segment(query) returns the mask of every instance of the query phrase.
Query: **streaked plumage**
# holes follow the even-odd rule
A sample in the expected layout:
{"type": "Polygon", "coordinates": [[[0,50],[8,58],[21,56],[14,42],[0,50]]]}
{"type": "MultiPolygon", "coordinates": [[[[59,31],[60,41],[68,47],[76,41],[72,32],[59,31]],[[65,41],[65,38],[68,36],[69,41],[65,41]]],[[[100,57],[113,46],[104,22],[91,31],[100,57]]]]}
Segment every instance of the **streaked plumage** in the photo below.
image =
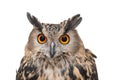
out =
{"type": "Polygon", "coordinates": [[[82,19],[79,14],[72,17],[67,20],[64,21],[59,24],[52,24],[40,23],[37,19],[36,17],[32,16],[28,13],[27,14],[28,19],[33,26],[34,26],[32,31],[29,37],[29,39],[25,49],[25,56],[22,58],[19,69],[18,69],[16,77],[16,80],[98,80],[98,78],[96,66],[94,58],[96,58],[96,57],[89,49],[85,49],[84,45],[77,32],[75,29],[78,26],[82,19]],[[39,35],[41,40],[40,42],[39,40],[39,35]]]}

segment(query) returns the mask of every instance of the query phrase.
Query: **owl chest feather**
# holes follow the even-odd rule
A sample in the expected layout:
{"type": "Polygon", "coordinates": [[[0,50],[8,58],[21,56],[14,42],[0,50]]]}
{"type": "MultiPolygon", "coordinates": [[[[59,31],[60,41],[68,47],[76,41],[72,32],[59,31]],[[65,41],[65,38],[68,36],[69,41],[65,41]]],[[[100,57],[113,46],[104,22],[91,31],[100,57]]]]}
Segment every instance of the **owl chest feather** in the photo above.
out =
{"type": "Polygon", "coordinates": [[[95,79],[91,79],[95,76],[97,76],[96,66],[95,65],[94,58],[92,56],[94,55],[89,54],[85,55],[81,55],[77,56],[79,55],[74,56],[66,54],[53,58],[52,59],[45,56],[41,56],[40,54],[40,56],[36,55],[28,57],[24,57],[21,62],[21,64],[17,74],[18,79],[16,80],[98,80],[97,77],[95,79]]]}
{"type": "MultiPolygon", "coordinates": [[[[54,59],[49,59],[41,58],[35,61],[37,62],[33,64],[37,65],[39,71],[39,75],[41,75],[38,77],[43,78],[43,79],[44,80],[64,80],[68,75],[69,77],[69,66],[72,62],[69,60],[63,57],[58,57],[54,59]]],[[[39,79],[41,80],[43,80],[41,79],[39,79]]]]}
{"type": "Polygon", "coordinates": [[[43,72],[39,73],[43,75],[39,76],[40,79],[37,80],[84,80],[83,76],[84,77],[83,73],[84,74],[86,74],[86,72],[83,68],[82,70],[82,67],[76,64],[77,65],[71,65],[73,64],[69,65],[69,68],[68,65],[64,65],[64,66],[60,68],[58,67],[50,68],[42,69],[42,71],[43,72]],[[81,69],[81,73],[80,71],[81,69]]]}
{"type": "MultiPolygon", "coordinates": [[[[20,72],[20,73],[22,77],[22,78],[26,78],[24,79],[20,79],[23,80],[31,80],[31,77],[34,80],[84,80],[85,77],[87,77],[87,73],[85,69],[84,68],[83,63],[80,64],[80,61],[79,61],[81,59],[75,58],[73,60],[71,59],[61,59],[60,57],[60,61],[58,57],[56,60],[50,60],[42,58],[37,59],[37,57],[35,61],[33,59],[28,61],[29,62],[25,62],[25,64],[23,60],[23,65],[21,65],[21,67],[18,72],[20,72]],[[79,62],[78,64],[78,60],[79,62]]],[[[85,80],[87,80],[86,78],[85,80]]]]}

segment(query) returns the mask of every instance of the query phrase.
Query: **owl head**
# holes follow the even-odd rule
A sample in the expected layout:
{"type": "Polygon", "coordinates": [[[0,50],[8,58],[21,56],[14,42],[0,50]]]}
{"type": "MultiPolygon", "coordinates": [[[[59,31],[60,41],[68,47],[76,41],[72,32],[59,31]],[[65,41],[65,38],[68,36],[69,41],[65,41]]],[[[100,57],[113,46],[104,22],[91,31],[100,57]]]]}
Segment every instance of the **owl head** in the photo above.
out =
{"type": "Polygon", "coordinates": [[[39,21],[38,20],[35,16],[31,16],[31,14],[29,13],[27,13],[27,17],[29,21],[33,26],[33,28],[30,34],[27,45],[26,46],[26,56],[32,55],[36,55],[40,57],[44,57],[47,58],[52,59],[59,56],[66,55],[66,54],[69,55],[74,56],[79,51],[81,47],[83,47],[82,41],[81,40],[75,28],[79,25],[82,19],[80,16],[80,14],[78,14],[67,20],[65,20],[62,22],[58,24],[52,24],[42,23],[39,21]]]}

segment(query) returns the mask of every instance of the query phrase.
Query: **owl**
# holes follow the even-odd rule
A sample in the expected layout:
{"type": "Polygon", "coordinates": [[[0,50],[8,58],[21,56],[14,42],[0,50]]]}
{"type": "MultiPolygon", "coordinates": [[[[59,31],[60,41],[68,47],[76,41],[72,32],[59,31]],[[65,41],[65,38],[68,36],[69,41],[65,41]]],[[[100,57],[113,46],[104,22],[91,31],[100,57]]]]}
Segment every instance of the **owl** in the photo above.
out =
{"type": "Polygon", "coordinates": [[[20,66],[16,74],[16,80],[98,80],[97,68],[96,67],[95,60],[96,56],[88,49],[85,48],[83,43],[80,37],[77,32],[76,28],[80,23],[82,19],[82,17],[80,17],[80,14],[78,14],[58,24],[54,24],[42,23],[34,16],[27,12],[27,17],[29,21],[33,26],[33,28],[31,32],[27,43],[25,49],[25,54],[21,61],[20,66]]]}

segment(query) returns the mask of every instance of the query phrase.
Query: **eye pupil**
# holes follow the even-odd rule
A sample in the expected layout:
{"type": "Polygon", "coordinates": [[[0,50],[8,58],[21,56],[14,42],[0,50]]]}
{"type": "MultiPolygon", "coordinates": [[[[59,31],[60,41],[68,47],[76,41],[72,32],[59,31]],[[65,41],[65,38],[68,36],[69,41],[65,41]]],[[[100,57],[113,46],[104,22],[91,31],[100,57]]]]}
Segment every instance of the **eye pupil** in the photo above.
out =
{"type": "Polygon", "coordinates": [[[37,41],[41,44],[42,44],[46,43],[47,39],[43,34],[39,34],[37,38],[37,41]]]}
{"type": "Polygon", "coordinates": [[[65,42],[67,41],[67,38],[66,37],[62,37],[62,41],[65,42]]]}
{"type": "Polygon", "coordinates": [[[45,39],[45,36],[41,36],[40,39],[42,41],[46,40],[45,39]]]}
{"type": "Polygon", "coordinates": [[[59,39],[59,42],[64,45],[69,43],[70,39],[68,35],[66,34],[62,35],[61,35],[59,39]]]}

